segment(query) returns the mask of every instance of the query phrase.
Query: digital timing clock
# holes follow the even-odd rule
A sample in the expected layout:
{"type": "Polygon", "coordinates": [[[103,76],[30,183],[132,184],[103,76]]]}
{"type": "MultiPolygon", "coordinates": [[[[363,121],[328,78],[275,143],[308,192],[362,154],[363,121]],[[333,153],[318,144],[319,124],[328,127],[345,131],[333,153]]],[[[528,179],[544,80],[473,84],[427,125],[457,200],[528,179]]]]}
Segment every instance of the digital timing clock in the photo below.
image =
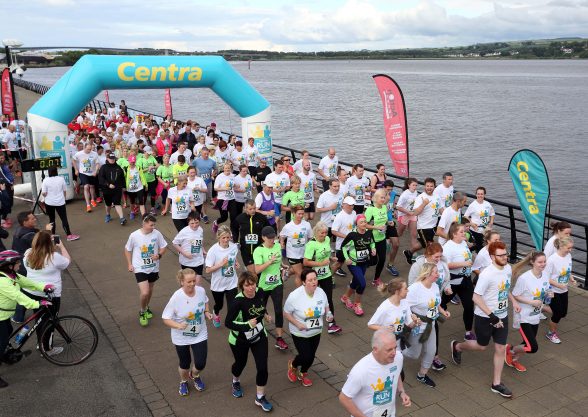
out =
{"type": "Polygon", "coordinates": [[[23,160],[21,164],[22,172],[29,172],[46,170],[53,167],[57,168],[61,168],[61,159],[60,155],[55,157],[37,158],[38,159],[23,160]]]}

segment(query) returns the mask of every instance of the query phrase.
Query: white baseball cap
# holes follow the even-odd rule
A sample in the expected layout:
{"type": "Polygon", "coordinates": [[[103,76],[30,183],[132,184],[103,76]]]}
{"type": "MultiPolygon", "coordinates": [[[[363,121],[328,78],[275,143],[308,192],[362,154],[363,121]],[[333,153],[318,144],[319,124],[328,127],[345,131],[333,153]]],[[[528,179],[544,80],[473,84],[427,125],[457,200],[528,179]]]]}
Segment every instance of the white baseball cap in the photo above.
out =
{"type": "Polygon", "coordinates": [[[348,196],[344,198],[343,203],[345,204],[352,205],[352,206],[356,204],[356,200],[352,197],[350,196],[348,196]]]}

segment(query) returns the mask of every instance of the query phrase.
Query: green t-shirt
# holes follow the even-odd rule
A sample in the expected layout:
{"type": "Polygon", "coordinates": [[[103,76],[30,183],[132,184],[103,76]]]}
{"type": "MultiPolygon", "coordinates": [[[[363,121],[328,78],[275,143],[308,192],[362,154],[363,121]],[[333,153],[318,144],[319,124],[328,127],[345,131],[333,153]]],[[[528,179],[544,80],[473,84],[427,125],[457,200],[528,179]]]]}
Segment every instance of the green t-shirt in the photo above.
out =
{"type": "MultiPolygon", "coordinates": [[[[388,221],[388,214],[386,205],[382,205],[379,209],[374,206],[368,207],[365,213],[366,221],[370,224],[374,226],[379,226],[386,225],[388,221]]],[[[385,232],[375,229],[372,230],[375,242],[379,242],[386,239],[385,232]]]]}
{"type": "Polygon", "coordinates": [[[153,155],[149,155],[149,157],[144,157],[137,161],[137,166],[143,170],[147,182],[150,183],[156,180],[156,176],[157,166],[158,163],[156,159],[153,155]]]}
{"type": "Polygon", "coordinates": [[[287,192],[283,195],[282,201],[282,205],[291,207],[298,206],[304,207],[305,206],[304,197],[304,191],[300,189],[297,193],[291,190],[287,192]]]}
{"type": "Polygon", "coordinates": [[[118,159],[116,163],[122,168],[124,169],[129,166],[129,163],[127,158],[122,157],[118,159]]]}
{"type": "Polygon", "coordinates": [[[168,181],[171,183],[173,179],[173,167],[171,166],[160,165],[157,169],[156,174],[156,176],[160,178],[164,181],[168,181]]]}
{"type": "MultiPolygon", "coordinates": [[[[320,262],[330,258],[331,250],[329,237],[327,236],[323,242],[319,242],[314,238],[307,243],[304,254],[304,258],[314,261],[320,262]]],[[[332,276],[330,265],[326,265],[324,266],[318,266],[313,268],[317,274],[317,279],[320,280],[328,278],[332,276]]]]}
{"type": "Polygon", "coordinates": [[[184,175],[187,174],[188,168],[191,166],[186,163],[185,162],[182,166],[178,163],[177,163],[172,166],[172,171],[174,180],[174,184],[177,184],[177,179],[180,175],[184,175]]]}
{"type": "Polygon", "coordinates": [[[277,255],[275,261],[263,271],[261,272],[258,284],[259,287],[265,291],[270,291],[282,284],[280,270],[282,256],[281,255],[281,248],[280,244],[276,242],[272,248],[268,248],[263,245],[256,248],[253,253],[254,265],[260,265],[265,263],[270,259],[273,254],[277,255]]]}

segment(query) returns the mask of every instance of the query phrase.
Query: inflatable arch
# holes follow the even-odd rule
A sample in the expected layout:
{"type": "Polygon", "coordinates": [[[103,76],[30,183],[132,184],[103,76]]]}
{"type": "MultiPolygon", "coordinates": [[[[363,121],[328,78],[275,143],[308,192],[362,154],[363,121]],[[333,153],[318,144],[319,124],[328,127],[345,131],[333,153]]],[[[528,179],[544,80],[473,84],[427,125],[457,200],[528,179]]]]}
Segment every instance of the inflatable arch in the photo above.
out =
{"type": "Polygon", "coordinates": [[[269,102],[250,85],[224,58],[215,56],[108,56],[86,55],[79,60],[45,95],[31,107],[28,113],[28,121],[32,134],[36,157],[61,156],[62,166],[59,172],[65,179],[68,186],[67,199],[73,198],[73,183],[71,179],[71,163],[67,140],[67,125],[87,103],[103,90],[110,89],[152,89],[175,88],[209,88],[228,104],[242,119],[242,138],[253,137],[262,155],[271,158],[271,112],[269,102]]]}

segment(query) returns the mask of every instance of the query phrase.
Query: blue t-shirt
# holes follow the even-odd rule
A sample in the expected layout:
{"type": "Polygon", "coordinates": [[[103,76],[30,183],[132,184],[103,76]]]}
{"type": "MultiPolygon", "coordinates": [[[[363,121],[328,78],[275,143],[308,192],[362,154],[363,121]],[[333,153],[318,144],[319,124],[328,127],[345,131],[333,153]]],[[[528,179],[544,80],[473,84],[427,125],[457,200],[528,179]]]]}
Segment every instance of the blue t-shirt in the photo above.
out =
{"type": "Polygon", "coordinates": [[[216,167],[216,162],[209,158],[205,160],[200,157],[193,160],[192,163],[193,166],[196,167],[198,175],[204,180],[206,184],[211,183],[212,179],[212,172],[216,167]]]}

